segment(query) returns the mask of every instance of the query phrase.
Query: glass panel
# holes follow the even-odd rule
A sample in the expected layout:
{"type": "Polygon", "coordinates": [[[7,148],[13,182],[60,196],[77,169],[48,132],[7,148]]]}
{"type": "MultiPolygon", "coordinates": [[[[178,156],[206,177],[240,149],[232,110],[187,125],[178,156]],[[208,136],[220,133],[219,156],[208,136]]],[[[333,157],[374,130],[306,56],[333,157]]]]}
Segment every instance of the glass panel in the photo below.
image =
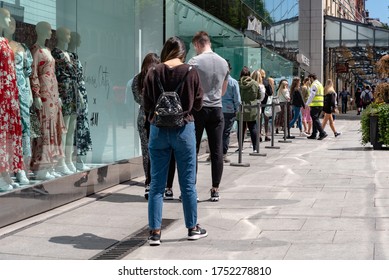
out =
{"type": "Polygon", "coordinates": [[[328,20],[326,20],[326,28],[325,32],[326,40],[326,46],[329,47],[335,47],[339,46],[340,30],[340,24],[341,23],[328,20]]]}
{"type": "Polygon", "coordinates": [[[388,47],[389,45],[389,31],[387,30],[376,30],[375,33],[375,46],[386,47],[388,47]]]}
{"type": "MultiPolygon", "coordinates": [[[[25,87],[18,90],[20,96],[14,95],[20,102],[21,113],[16,112],[14,118],[21,119],[21,128],[23,135],[18,134],[15,141],[0,149],[7,152],[5,163],[0,164],[7,180],[15,180],[12,176],[23,170],[32,183],[37,183],[105,164],[129,159],[140,155],[139,136],[137,130],[138,106],[135,102],[131,89],[131,79],[138,73],[143,57],[150,51],[159,53],[163,43],[163,1],[137,1],[51,0],[21,0],[17,1],[2,1],[3,7],[8,10],[15,20],[10,27],[4,25],[4,36],[8,38],[9,43],[3,42],[2,47],[13,49],[15,56],[18,84],[25,87]],[[22,80],[30,84],[21,84],[22,80]],[[15,161],[7,160],[14,157],[15,161]],[[9,147],[18,147],[13,150],[9,147]]],[[[20,181],[20,176],[15,179],[20,181]]]]}
{"type": "Polygon", "coordinates": [[[356,29],[357,28],[355,24],[352,24],[342,23],[342,31],[341,35],[342,45],[344,46],[351,47],[356,45],[357,34],[356,29]]]}

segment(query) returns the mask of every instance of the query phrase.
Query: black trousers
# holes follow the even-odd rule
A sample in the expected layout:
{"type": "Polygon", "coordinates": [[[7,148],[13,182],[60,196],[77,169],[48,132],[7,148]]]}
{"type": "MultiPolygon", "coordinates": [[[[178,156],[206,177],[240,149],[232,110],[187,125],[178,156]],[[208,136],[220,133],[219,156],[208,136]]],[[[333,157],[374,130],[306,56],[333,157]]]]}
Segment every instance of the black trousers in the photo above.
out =
{"type": "Polygon", "coordinates": [[[210,152],[211,161],[212,187],[218,188],[221,181],[223,170],[223,140],[224,118],[223,113],[221,107],[203,107],[199,112],[195,111],[193,112],[195,120],[196,140],[196,144],[197,154],[199,153],[200,147],[201,142],[204,130],[205,128],[207,135],[210,152]]]}
{"type": "Polygon", "coordinates": [[[310,113],[312,120],[313,127],[312,131],[312,135],[315,136],[317,135],[317,132],[321,133],[318,135],[321,136],[322,136],[326,134],[322,127],[320,120],[320,115],[322,111],[323,107],[310,107],[310,113]]]}

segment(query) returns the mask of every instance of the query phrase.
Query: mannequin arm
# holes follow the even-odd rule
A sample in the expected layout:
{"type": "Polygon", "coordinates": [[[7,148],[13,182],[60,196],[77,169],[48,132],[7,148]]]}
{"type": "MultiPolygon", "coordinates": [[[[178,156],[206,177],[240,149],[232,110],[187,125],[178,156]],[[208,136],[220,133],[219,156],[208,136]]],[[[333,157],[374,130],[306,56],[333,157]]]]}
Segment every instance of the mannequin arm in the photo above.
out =
{"type": "Polygon", "coordinates": [[[78,90],[78,94],[79,102],[82,108],[83,106],[84,108],[85,103],[83,97],[83,96],[80,90],[78,90]]]}
{"type": "Polygon", "coordinates": [[[30,83],[29,79],[26,79],[26,82],[28,86],[29,91],[29,95],[28,106],[31,107],[33,103],[34,100],[33,99],[32,91],[30,87],[30,83]]]}
{"type": "Polygon", "coordinates": [[[41,110],[43,105],[42,102],[41,98],[39,97],[35,97],[37,98],[34,98],[33,102],[35,107],[39,110],[41,110]]]}

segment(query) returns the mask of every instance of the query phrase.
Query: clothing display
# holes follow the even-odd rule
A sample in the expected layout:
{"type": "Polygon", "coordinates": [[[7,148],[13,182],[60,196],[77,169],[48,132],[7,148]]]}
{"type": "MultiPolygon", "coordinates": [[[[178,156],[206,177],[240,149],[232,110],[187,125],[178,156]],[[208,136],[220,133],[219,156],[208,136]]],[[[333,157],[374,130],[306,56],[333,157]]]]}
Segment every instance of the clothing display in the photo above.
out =
{"type": "Polygon", "coordinates": [[[71,60],[73,61],[73,64],[77,66],[77,84],[78,90],[81,94],[82,100],[77,99],[77,121],[76,126],[75,141],[77,148],[77,155],[84,156],[92,149],[92,142],[90,132],[90,125],[88,115],[88,99],[83,72],[83,68],[81,63],[76,53],[69,52],[71,60]]]}
{"type": "Polygon", "coordinates": [[[38,117],[40,124],[41,137],[33,138],[32,149],[32,154],[31,169],[37,171],[41,166],[46,165],[52,166],[59,158],[64,156],[63,150],[61,146],[61,141],[62,134],[66,132],[60,104],[57,81],[55,74],[55,61],[48,48],[42,47],[35,43],[31,48],[31,52],[33,57],[32,74],[30,77],[31,87],[34,98],[40,98],[43,106],[41,110],[36,109],[36,113],[38,117]]]}
{"type": "Polygon", "coordinates": [[[68,57],[64,51],[58,48],[54,48],[51,53],[55,61],[55,73],[58,84],[59,97],[61,98],[62,102],[62,112],[64,116],[72,115],[76,114],[76,113],[78,86],[77,80],[78,76],[78,66],[75,60],[70,59],[70,53],[68,57]]]}
{"type": "Polygon", "coordinates": [[[30,51],[25,44],[19,44],[20,48],[15,53],[15,65],[17,80],[17,85],[19,92],[20,114],[21,115],[22,131],[23,155],[31,157],[31,136],[30,113],[30,88],[28,80],[30,75],[31,76],[33,59],[30,51]]]}
{"type": "Polygon", "coordinates": [[[257,19],[257,18],[253,16],[249,16],[248,19],[247,31],[248,30],[250,30],[255,32],[259,34],[260,36],[262,33],[262,25],[261,21],[257,19]]]}
{"type": "Polygon", "coordinates": [[[16,80],[16,74],[14,64],[14,54],[8,43],[7,39],[0,37],[0,120],[0,173],[7,172],[16,172],[23,169],[22,142],[22,132],[20,112],[18,90],[16,80]]]}

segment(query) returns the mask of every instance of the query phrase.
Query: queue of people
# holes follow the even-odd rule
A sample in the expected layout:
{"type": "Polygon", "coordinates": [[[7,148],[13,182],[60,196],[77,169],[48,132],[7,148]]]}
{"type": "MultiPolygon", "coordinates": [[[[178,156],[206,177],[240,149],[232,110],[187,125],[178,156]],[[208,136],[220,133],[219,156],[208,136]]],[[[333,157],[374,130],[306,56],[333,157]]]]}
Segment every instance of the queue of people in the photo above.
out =
{"type": "Polygon", "coordinates": [[[238,126],[238,133],[244,134],[249,128],[253,151],[258,150],[257,143],[262,140],[261,134],[266,142],[270,140],[270,132],[273,122],[278,129],[291,129],[296,122],[301,136],[321,140],[327,137],[324,127],[328,121],[336,137],[341,134],[335,130],[332,113],[336,105],[334,101],[336,95],[332,85],[332,81],[328,81],[325,89],[313,73],[302,84],[299,78],[293,78],[291,91],[287,80],[281,79],[275,91],[274,78],[266,78],[265,69],[250,70],[248,66],[243,67],[238,81],[230,76],[231,64],[213,51],[209,35],[204,30],[193,35],[192,44],[197,54],[186,63],[186,47],[182,39],[176,36],[171,37],[165,42],[160,57],[154,53],[146,55],[142,64],[142,71],[132,79],[132,87],[134,98],[139,104],[138,129],[140,135],[145,176],[145,197],[148,201],[148,214],[150,235],[148,241],[151,246],[161,245],[162,210],[164,199],[173,199],[172,187],[175,168],[177,169],[185,225],[188,231],[187,240],[195,240],[208,236],[207,231],[198,224],[197,209],[198,198],[196,185],[197,179],[198,157],[204,129],[207,135],[210,154],[212,185],[210,189],[210,201],[217,202],[220,198],[220,188],[223,171],[223,164],[230,162],[227,155],[231,131],[235,122],[240,116],[239,111],[243,114],[243,127],[238,126]],[[275,99],[288,104],[273,119],[254,106],[257,104],[266,104],[275,99]],[[288,127],[284,128],[284,115],[287,115],[288,127]],[[324,120],[322,125],[319,118],[324,110],[324,120]],[[257,123],[257,114],[261,114],[260,123],[257,123]]]}

